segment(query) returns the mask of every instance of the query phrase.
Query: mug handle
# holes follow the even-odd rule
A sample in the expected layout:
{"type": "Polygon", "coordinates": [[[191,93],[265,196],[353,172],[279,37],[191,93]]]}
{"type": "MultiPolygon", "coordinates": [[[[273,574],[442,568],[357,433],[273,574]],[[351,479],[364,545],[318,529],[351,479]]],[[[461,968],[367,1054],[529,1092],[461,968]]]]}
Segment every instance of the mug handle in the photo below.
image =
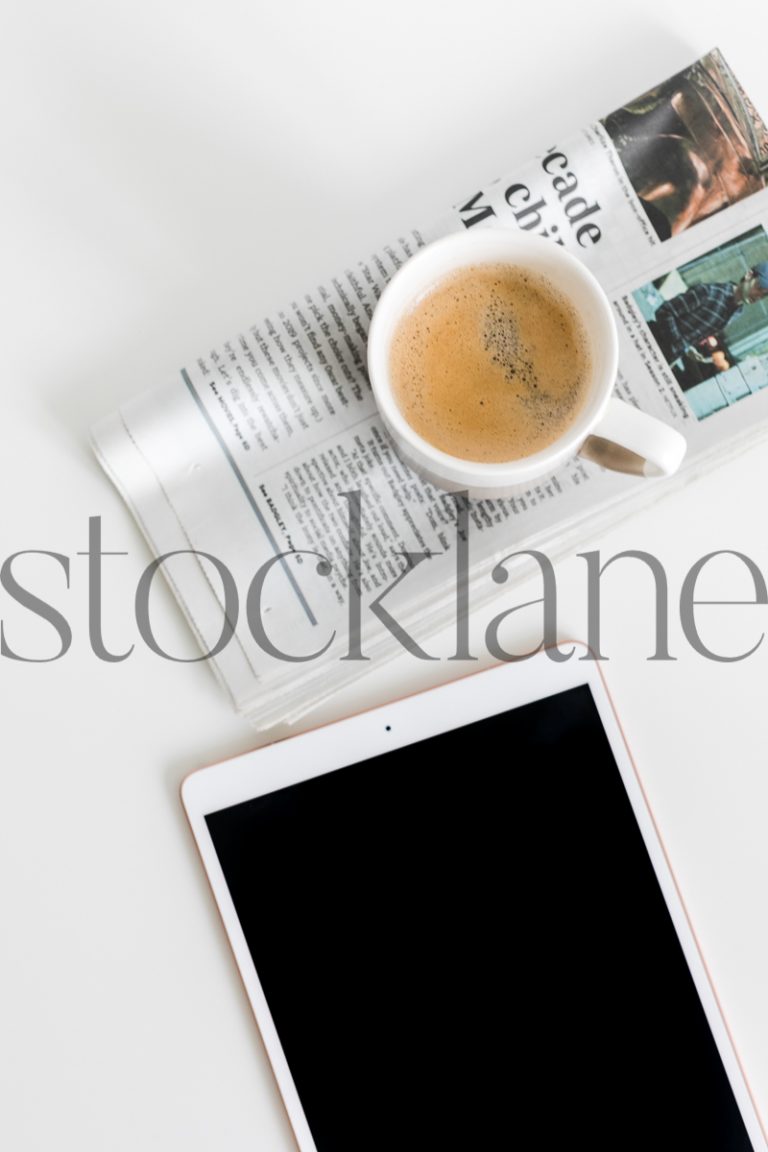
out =
{"type": "Polygon", "coordinates": [[[629,403],[611,396],[605,414],[578,451],[581,456],[613,471],[649,477],[669,476],[676,472],[684,458],[687,446],[686,440],[678,431],[662,421],[639,410],[629,403]]]}

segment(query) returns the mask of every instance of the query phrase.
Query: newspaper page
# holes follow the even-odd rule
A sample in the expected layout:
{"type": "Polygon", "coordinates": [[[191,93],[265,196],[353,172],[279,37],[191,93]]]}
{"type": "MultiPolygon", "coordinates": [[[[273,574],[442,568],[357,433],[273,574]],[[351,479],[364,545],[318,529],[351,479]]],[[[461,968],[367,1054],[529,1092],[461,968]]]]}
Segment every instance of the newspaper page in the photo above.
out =
{"type": "Polygon", "coordinates": [[[354,266],[299,295],[252,328],[187,362],[176,379],[135,399],[93,431],[96,453],[135,514],[201,645],[236,707],[261,727],[295,719],[377,661],[405,648],[429,660],[428,636],[462,613],[470,588],[474,604],[494,595],[493,565],[516,551],[538,547],[554,558],[587,531],[603,528],[768,429],[768,132],[718,50],[571,139],[555,143],[489,186],[475,188],[431,227],[414,230],[360,259],[354,266]],[[689,449],[679,480],[652,480],[610,472],[578,457],[513,498],[475,501],[437,489],[400,460],[376,411],[366,374],[366,334],[377,300],[393,273],[422,246],[454,230],[516,228],[561,244],[591,268],[613,303],[621,342],[617,395],[682,430],[689,449]]]}

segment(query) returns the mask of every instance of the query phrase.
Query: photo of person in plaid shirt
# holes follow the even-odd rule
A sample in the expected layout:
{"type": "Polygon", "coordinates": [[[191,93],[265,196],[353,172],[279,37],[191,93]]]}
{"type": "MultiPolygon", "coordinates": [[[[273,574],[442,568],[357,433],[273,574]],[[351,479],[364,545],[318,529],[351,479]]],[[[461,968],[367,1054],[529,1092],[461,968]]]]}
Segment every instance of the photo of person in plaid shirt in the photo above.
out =
{"type": "Polygon", "coordinates": [[[688,349],[693,349],[704,339],[722,331],[733,317],[740,313],[744,306],[768,296],[768,261],[762,261],[753,266],[739,282],[699,284],[664,302],[657,310],[649,326],[666,359],[671,363],[684,355],[688,349]]]}

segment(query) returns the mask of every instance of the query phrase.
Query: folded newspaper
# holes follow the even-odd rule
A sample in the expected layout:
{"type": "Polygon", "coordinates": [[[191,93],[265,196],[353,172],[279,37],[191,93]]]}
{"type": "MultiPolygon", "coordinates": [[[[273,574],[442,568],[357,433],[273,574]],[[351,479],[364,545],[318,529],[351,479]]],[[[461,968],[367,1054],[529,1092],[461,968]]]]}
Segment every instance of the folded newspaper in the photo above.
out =
{"type": "Polygon", "coordinates": [[[719,51],[715,51],[573,138],[554,145],[490,185],[475,188],[435,225],[410,232],[296,298],[251,329],[187,362],[176,378],[129,403],[93,430],[98,459],[129,504],[203,649],[237,708],[261,727],[294,720],[372,665],[407,647],[424,657],[429,635],[455,619],[458,594],[479,604],[499,591],[491,572],[500,559],[522,549],[544,550],[551,559],[766,433],[768,425],[768,132],[719,51]],[[375,304],[390,277],[418,248],[450,232],[478,228],[517,228],[561,244],[589,265],[612,301],[620,336],[619,397],[679,428],[689,441],[686,463],[673,481],[618,475],[579,457],[515,498],[463,501],[421,480],[397,455],[377,414],[366,375],[366,336],[375,304]]]}

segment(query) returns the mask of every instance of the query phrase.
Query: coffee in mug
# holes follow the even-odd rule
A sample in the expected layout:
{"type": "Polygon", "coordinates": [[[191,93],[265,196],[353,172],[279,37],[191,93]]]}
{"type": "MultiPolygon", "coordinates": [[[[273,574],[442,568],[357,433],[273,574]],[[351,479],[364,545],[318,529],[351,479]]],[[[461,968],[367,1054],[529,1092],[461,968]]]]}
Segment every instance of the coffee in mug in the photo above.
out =
{"type": "Polygon", "coordinates": [[[410,426],[431,445],[455,457],[481,462],[501,462],[530,456],[561,438],[582,408],[589,393],[592,369],[589,335],[576,308],[547,276],[522,266],[506,263],[488,263],[458,268],[438,282],[403,314],[392,338],[389,369],[394,397],[410,426]]]}

